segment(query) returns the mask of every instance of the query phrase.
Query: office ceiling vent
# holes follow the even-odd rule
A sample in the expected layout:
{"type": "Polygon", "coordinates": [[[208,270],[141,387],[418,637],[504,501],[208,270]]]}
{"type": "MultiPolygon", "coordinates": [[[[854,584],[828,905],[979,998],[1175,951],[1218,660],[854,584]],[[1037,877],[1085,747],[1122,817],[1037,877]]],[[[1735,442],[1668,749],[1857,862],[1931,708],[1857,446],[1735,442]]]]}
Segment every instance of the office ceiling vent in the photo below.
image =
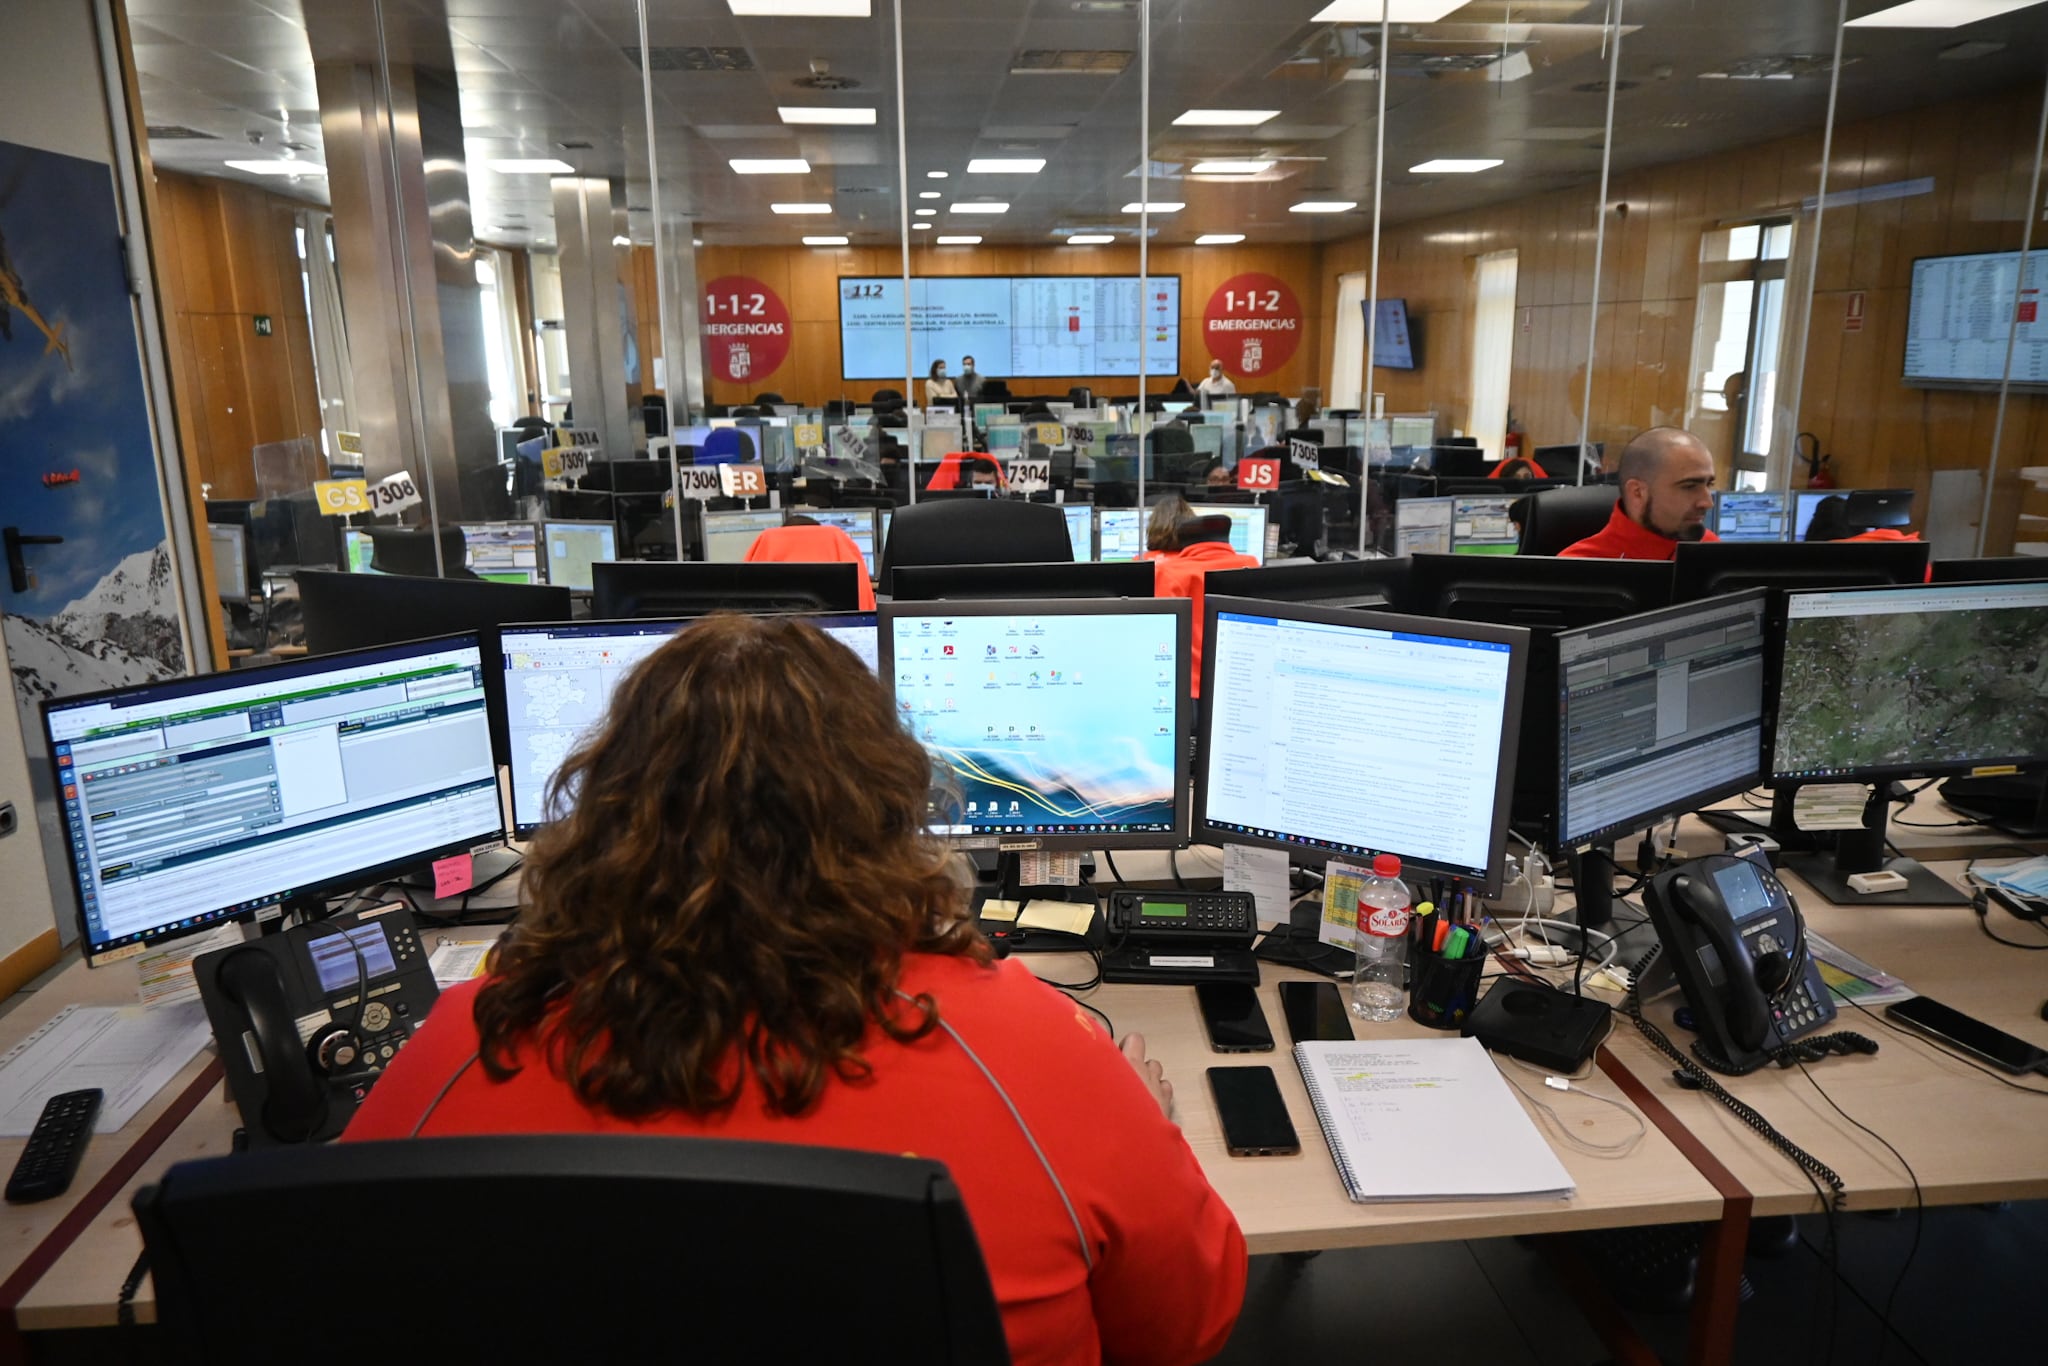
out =
{"type": "Polygon", "coordinates": [[[858,196],[883,194],[884,190],[878,187],[851,185],[841,185],[835,187],[833,192],[835,196],[858,196]]]}
{"type": "Polygon", "coordinates": [[[743,47],[655,46],[646,49],[646,59],[643,65],[641,49],[636,45],[622,46],[621,51],[638,67],[657,72],[743,72],[757,69],[751,56],[743,47]]]}
{"type": "MultiPolygon", "coordinates": [[[[1569,89],[1574,93],[1600,95],[1607,93],[1608,84],[1604,79],[1572,85],[1569,89]]],[[[1637,88],[1641,82],[1624,78],[1615,82],[1616,93],[1626,92],[1637,88]]]]}
{"type": "Polygon", "coordinates": [[[1134,55],[1126,50],[1081,50],[1027,49],[1017,53],[1011,62],[1010,75],[1037,74],[1112,76],[1125,71],[1134,55]]]}
{"type": "Polygon", "coordinates": [[[586,140],[563,140],[556,144],[561,150],[593,150],[594,145],[586,140]]]}
{"type": "Polygon", "coordinates": [[[219,140],[217,135],[178,125],[146,125],[147,136],[152,140],[160,141],[181,140],[219,140]]]}
{"type": "MultiPolygon", "coordinates": [[[[1750,57],[1723,64],[1719,69],[1700,72],[1700,79],[1764,80],[1790,80],[1829,74],[1833,58],[1828,54],[1803,53],[1750,57]]],[[[1855,57],[1845,57],[1843,64],[1848,65],[1855,61],[1855,57]]]]}
{"type": "Polygon", "coordinates": [[[803,89],[828,92],[845,91],[858,88],[862,82],[855,78],[833,74],[821,69],[814,69],[811,74],[794,80],[792,84],[803,89]]]}

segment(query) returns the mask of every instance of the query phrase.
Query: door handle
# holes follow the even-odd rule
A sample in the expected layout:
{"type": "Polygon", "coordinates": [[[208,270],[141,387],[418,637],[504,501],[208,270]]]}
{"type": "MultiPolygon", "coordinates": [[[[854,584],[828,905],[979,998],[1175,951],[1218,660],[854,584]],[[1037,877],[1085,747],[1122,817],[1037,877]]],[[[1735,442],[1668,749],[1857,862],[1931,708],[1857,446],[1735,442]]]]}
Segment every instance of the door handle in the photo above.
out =
{"type": "Polygon", "coordinates": [[[4,539],[4,547],[11,592],[19,594],[28,592],[33,585],[33,578],[23,554],[23,547],[61,544],[64,538],[60,536],[24,534],[15,525],[0,529],[0,539],[4,539]]]}

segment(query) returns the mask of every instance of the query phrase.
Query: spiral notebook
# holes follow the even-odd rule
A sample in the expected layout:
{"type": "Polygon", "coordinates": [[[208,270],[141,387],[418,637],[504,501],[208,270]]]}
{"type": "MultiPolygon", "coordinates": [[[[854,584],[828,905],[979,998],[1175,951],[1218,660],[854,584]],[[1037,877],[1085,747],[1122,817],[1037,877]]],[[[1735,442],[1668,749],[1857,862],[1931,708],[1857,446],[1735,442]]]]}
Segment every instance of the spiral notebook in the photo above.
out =
{"type": "Polygon", "coordinates": [[[1358,1202],[1567,1197],[1575,1191],[1573,1181],[1478,1041],[1461,1037],[1375,1041],[1313,1041],[1296,1044],[1295,1055],[1328,1147],[1351,1200],[1358,1202]]]}

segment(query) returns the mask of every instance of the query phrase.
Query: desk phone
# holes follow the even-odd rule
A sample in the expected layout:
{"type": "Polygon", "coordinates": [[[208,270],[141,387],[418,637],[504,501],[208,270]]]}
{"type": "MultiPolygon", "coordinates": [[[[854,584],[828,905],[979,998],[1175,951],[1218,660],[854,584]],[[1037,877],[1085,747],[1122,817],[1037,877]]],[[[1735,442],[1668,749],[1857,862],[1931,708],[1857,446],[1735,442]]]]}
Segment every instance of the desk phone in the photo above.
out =
{"type": "Polygon", "coordinates": [[[1104,954],[1103,979],[1108,982],[1195,984],[1222,982],[1259,983],[1258,965],[1250,950],[1258,934],[1254,897],[1249,892],[1152,892],[1120,891],[1110,895],[1107,911],[1109,950],[1104,954]]]}

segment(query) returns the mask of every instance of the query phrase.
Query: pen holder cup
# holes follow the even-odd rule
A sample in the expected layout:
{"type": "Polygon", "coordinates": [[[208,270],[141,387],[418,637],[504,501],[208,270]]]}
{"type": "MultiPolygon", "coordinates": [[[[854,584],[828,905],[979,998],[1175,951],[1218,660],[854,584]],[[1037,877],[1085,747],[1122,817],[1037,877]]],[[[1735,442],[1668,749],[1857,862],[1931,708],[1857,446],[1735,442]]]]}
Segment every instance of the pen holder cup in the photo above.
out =
{"type": "Polygon", "coordinates": [[[1423,956],[1410,993],[1409,1017],[1422,1025],[1440,1030],[1458,1030],[1474,1008],[1478,997],[1482,971],[1487,959],[1484,954],[1464,959],[1448,960],[1432,953],[1423,956]]]}

